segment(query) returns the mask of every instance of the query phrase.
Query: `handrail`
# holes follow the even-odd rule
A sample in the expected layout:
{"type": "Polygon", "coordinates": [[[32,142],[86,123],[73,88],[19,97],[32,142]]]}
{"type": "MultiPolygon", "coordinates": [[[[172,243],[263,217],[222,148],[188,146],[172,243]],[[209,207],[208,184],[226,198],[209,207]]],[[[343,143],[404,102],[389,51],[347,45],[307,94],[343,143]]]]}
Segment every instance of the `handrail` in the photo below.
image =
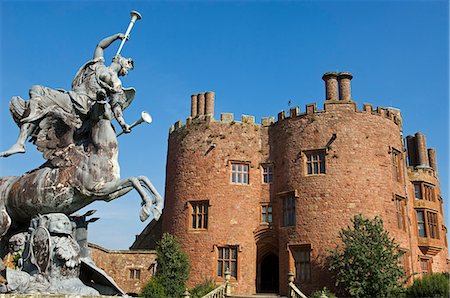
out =
{"type": "Polygon", "coordinates": [[[227,297],[226,294],[226,290],[227,284],[226,282],[220,286],[202,297],[203,298],[223,298],[227,297]]]}
{"type": "MultiPolygon", "coordinates": [[[[228,268],[225,272],[225,282],[221,285],[205,295],[201,298],[223,298],[230,297],[231,295],[231,285],[230,281],[231,277],[231,273],[228,268]]],[[[190,295],[188,291],[186,290],[187,291],[183,294],[183,298],[190,298],[190,295]]]]}
{"type": "Polygon", "coordinates": [[[288,278],[289,284],[288,282],[289,290],[289,298],[307,298],[307,296],[302,293],[294,283],[294,274],[293,272],[289,272],[288,274],[288,278]]]}
{"type": "Polygon", "coordinates": [[[293,282],[289,282],[289,287],[290,289],[289,294],[289,298],[307,298],[297,287],[293,282]]]}

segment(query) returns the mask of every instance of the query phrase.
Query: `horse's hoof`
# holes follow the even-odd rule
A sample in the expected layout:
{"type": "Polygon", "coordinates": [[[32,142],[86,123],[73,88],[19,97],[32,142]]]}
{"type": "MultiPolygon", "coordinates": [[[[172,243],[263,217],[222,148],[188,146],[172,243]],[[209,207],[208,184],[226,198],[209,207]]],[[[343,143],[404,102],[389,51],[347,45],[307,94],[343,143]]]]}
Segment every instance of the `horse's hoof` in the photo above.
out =
{"type": "Polygon", "coordinates": [[[6,157],[10,156],[14,154],[23,153],[25,153],[25,147],[22,145],[18,144],[14,144],[11,148],[6,151],[2,152],[0,152],[0,157],[6,157]]]}
{"type": "Polygon", "coordinates": [[[149,209],[145,207],[147,206],[143,206],[140,211],[140,220],[143,222],[147,220],[150,214],[148,210],[149,209]]]}

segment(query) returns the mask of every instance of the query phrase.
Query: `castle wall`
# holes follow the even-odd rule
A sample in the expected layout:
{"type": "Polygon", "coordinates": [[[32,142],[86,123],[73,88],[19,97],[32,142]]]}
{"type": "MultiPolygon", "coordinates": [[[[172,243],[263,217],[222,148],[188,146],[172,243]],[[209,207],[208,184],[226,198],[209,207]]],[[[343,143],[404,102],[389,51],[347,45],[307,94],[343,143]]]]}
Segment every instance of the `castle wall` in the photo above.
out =
{"type": "Polygon", "coordinates": [[[406,139],[407,148],[402,135],[402,118],[399,110],[392,108],[375,108],[365,103],[360,111],[351,97],[350,88],[351,73],[328,73],[323,76],[327,92],[323,110],[317,110],[315,104],[306,105],[304,112],[297,107],[291,108],[288,115],[279,112],[277,122],[271,117],[262,119],[261,124],[255,124],[253,116],[242,116],[241,121],[234,120],[233,114],[222,113],[220,120],[214,120],[213,109],[214,93],[207,93],[208,112],[204,106],[202,94],[192,96],[192,111],[184,126],[180,120],[170,129],[166,174],[165,208],[162,219],[162,231],[176,235],[190,258],[192,266],[189,287],[212,278],[218,283],[225,281],[220,272],[220,251],[224,248],[237,248],[237,272],[231,280],[236,294],[252,294],[264,290],[264,274],[268,274],[262,263],[271,260],[271,268],[278,273],[276,286],[281,294],[287,294],[287,272],[296,272],[296,255],[303,250],[308,250],[311,274],[309,280],[302,281],[298,275],[296,282],[305,293],[326,287],[333,288],[334,283],[324,265],[325,256],[340,243],[338,236],[340,230],[350,224],[353,216],[360,213],[367,217],[382,217],[385,229],[394,237],[404,255],[401,261],[405,269],[409,282],[425,273],[424,264],[429,264],[428,272],[448,271],[446,232],[444,222],[435,151],[426,147],[425,137],[419,133],[406,139]],[[430,236],[434,227],[426,226],[427,236],[419,236],[417,211],[436,214],[438,235],[430,236]],[[233,164],[248,165],[249,183],[235,184],[232,179],[233,164]],[[193,223],[198,204],[204,206],[207,201],[207,227],[193,223]],[[295,222],[286,223],[286,202],[295,202],[295,222]],[[424,192],[432,190],[431,200],[417,199],[415,184],[420,184],[424,192]],[[273,167],[273,183],[264,183],[262,170],[267,167],[273,167]],[[262,206],[271,206],[272,223],[266,223],[262,218],[262,206]],[[324,164],[310,173],[313,158],[324,159],[324,164]]]}
{"type": "Polygon", "coordinates": [[[92,258],[98,267],[108,273],[122,290],[129,294],[139,294],[142,288],[150,279],[153,275],[156,269],[156,252],[148,250],[108,250],[97,245],[89,244],[92,258]]]}

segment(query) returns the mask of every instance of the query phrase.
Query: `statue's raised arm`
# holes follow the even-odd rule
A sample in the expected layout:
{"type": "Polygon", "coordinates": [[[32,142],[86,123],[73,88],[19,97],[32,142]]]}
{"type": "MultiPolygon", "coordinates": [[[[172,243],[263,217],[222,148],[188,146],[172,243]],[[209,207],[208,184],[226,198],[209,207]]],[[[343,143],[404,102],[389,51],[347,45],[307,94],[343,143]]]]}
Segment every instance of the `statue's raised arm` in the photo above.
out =
{"type": "Polygon", "coordinates": [[[104,58],[104,50],[108,47],[115,41],[119,39],[123,40],[124,39],[126,38],[124,34],[120,33],[117,33],[117,34],[110,36],[104,39],[97,44],[94,54],[94,59],[100,58],[104,58]]]}

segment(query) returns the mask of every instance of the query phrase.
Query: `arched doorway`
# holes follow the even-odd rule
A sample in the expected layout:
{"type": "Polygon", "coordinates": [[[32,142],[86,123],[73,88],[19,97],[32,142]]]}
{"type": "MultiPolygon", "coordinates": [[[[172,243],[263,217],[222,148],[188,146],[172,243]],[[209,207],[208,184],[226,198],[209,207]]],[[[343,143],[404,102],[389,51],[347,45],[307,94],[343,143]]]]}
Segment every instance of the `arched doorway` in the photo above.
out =
{"type": "Polygon", "coordinates": [[[272,253],[269,253],[262,258],[259,267],[259,274],[260,272],[259,281],[259,287],[258,292],[263,293],[278,293],[279,289],[279,261],[278,256],[272,253]]]}

